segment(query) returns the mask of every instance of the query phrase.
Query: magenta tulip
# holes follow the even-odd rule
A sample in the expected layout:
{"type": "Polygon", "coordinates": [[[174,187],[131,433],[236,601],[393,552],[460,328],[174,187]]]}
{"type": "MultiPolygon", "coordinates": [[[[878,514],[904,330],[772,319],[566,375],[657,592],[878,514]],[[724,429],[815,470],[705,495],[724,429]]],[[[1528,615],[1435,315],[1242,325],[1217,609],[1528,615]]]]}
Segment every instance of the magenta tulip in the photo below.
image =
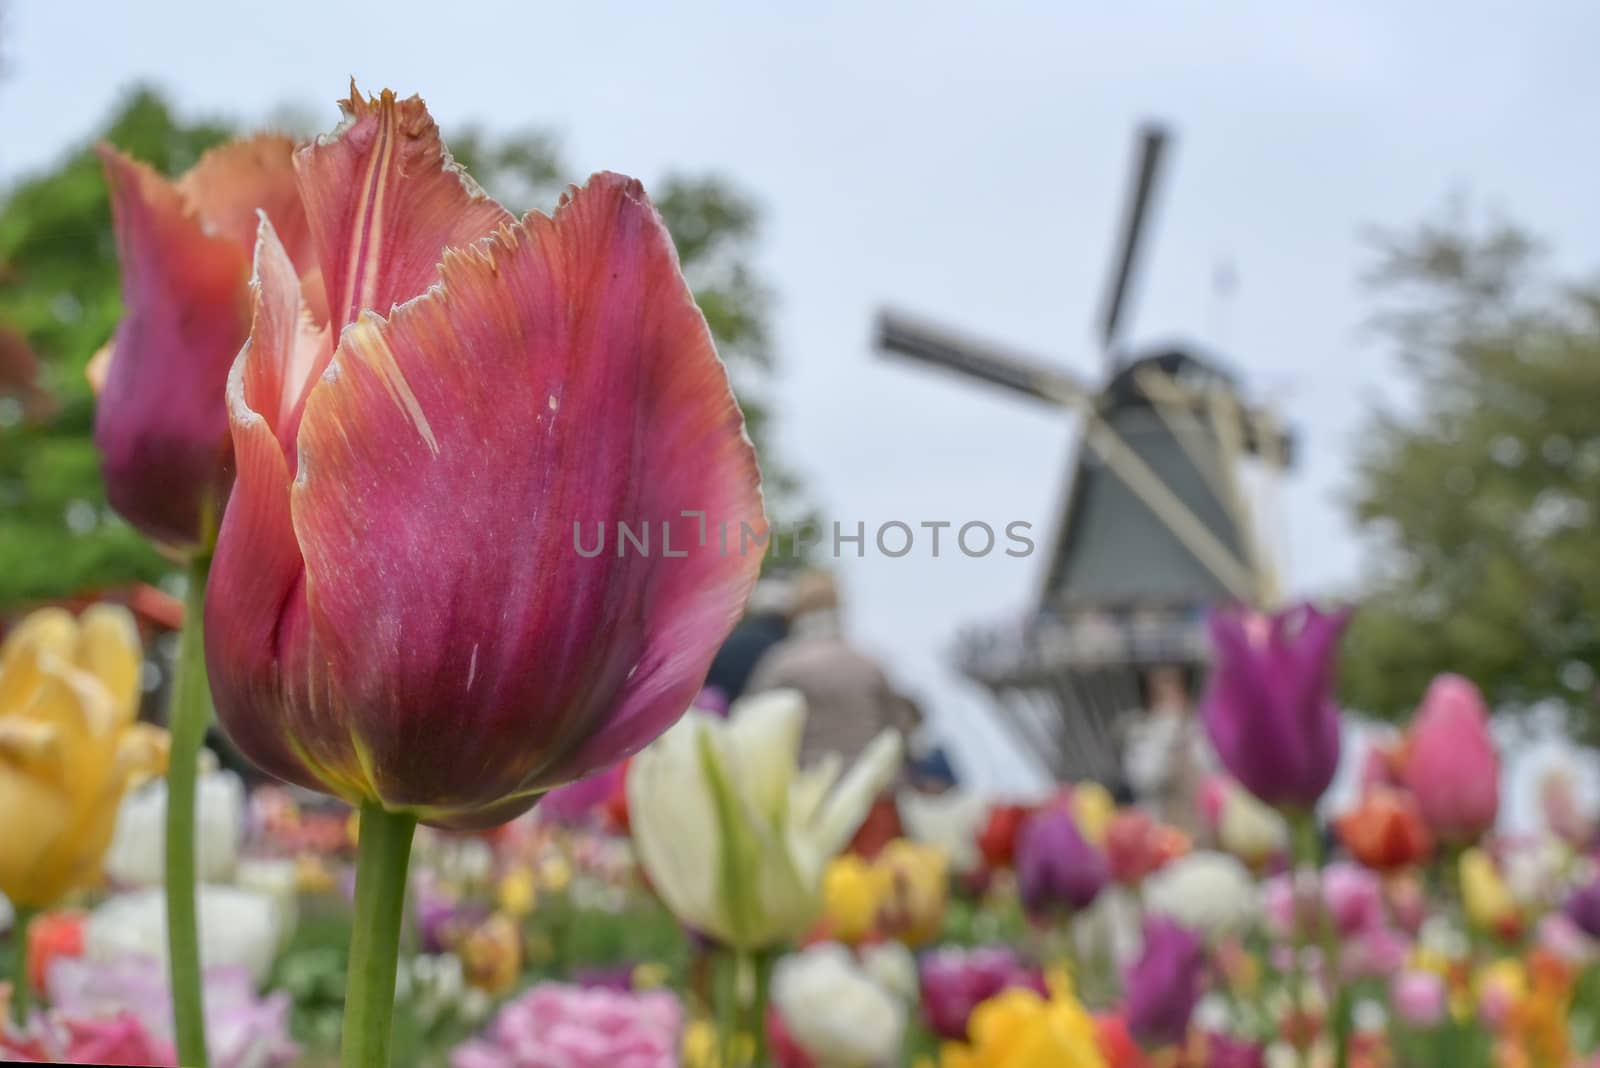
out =
{"type": "Polygon", "coordinates": [[[1068,913],[1087,908],[1110,880],[1109,866],[1104,854],[1084,838],[1070,812],[1060,806],[1050,806],[1027,818],[1018,835],[1015,861],[1019,895],[1026,909],[1036,916],[1062,911],[1068,913]]]}
{"type": "Polygon", "coordinates": [[[1403,775],[1430,830],[1441,840],[1457,843],[1473,842],[1494,825],[1499,809],[1500,758],[1488,729],[1487,707],[1478,688],[1462,676],[1447,674],[1436,677],[1425,695],[1409,734],[1405,749],[1403,775]]]}
{"type": "Polygon", "coordinates": [[[1243,786],[1262,801],[1282,809],[1310,811],[1331,783],[1339,762],[1341,743],[1339,710],[1333,698],[1338,643],[1350,615],[1345,611],[1323,612],[1308,603],[1265,618],[1238,611],[1218,611],[1209,618],[1215,659],[1203,712],[1207,732],[1223,765],[1243,786]]]}
{"type": "Polygon", "coordinates": [[[1565,905],[1565,914],[1577,928],[1593,939],[1600,939],[1600,875],[1592,877],[1572,892],[1565,905]]]}
{"type": "Polygon", "coordinates": [[[123,317],[111,344],[91,362],[90,377],[98,393],[95,428],[109,503],[128,521],[152,539],[179,549],[192,549],[213,534],[227,495],[230,443],[224,388],[228,373],[248,333],[250,314],[248,287],[259,210],[270,216],[299,270],[311,268],[312,249],[292,170],[292,140],[271,135],[233,142],[210,152],[176,182],[105,145],[100,151],[110,192],[117,248],[122,270],[123,317]]]}
{"type": "Polygon", "coordinates": [[[1048,993],[1045,978],[1040,968],[1023,964],[1008,947],[980,947],[969,949],[947,947],[924,954],[919,964],[920,998],[925,1021],[934,1034],[944,1039],[957,1041],[968,1039],[967,1027],[972,1012],[981,1003],[1008,989],[1029,989],[1041,995],[1048,993]]]}
{"type": "Polygon", "coordinates": [[[1193,1011],[1203,992],[1206,968],[1206,948],[1201,937],[1169,919],[1157,917],[1145,921],[1144,943],[1139,956],[1133,960],[1123,975],[1127,1001],[1125,1013],[1131,1031],[1142,1044],[1153,1047],[1177,1046],[1185,1037],[1193,1011]]]}
{"type": "Polygon", "coordinates": [[[545,792],[623,759],[655,738],[688,708],[755,581],[761,552],[742,546],[741,528],[765,534],[755,458],[704,319],[683,280],[669,234],[637,181],[606,173],[567,193],[554,215],[510,216],[453,164],[421,100],[386,93],[369,99],[352,92],[340,131],[298,150],[294,163],[320,266],[320,283],[306,286],[273,226],[263,223],[256,249],[252,333],[228,380],[227,397],[238,475],[216,548],[206,607],[207,658],[221,721],[244,754],[279,778],[446,827],[492,826],[528,809],[545,792]],[[326,292],[328,330],[308,309],[326,292]],[[612,532],[603,552],[592,551],[596,529],[612,532]]]}

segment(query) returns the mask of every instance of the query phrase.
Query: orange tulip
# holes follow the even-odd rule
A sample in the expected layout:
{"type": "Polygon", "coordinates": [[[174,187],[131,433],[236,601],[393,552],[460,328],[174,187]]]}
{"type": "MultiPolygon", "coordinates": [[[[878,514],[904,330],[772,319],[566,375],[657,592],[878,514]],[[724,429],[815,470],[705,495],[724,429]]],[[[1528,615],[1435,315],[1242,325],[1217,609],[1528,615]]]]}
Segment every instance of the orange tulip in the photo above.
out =
{"type": "Polygon", "coordinates": [[[1336,821],[1336,828],[1341,840],[1354,858],[1365,866],[1381,872],[1390,872],[1424,861],[1433,851],[1432,837],[1413,797],[1408,792],[1380,786],[1369,790],[1357,807],[1336,821]]]}

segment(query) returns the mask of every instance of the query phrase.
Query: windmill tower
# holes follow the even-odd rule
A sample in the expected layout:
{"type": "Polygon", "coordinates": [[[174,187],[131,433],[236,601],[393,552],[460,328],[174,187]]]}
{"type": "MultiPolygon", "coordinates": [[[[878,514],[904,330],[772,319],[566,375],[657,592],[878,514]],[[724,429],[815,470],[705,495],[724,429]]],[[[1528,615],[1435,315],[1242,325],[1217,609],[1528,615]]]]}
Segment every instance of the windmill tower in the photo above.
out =
{"type": "Polygon", "coordinates": [[[1104,379],[1095,387],[1069,372],[956,334],[898,313],[880,312],[876,342],[884,352],[946,368],[1078,414],[1080,435],[1035,604],[1022,625],[969,627],[957,652],[963,672],[989,690],[1018,742],[1058,778],[1115,778],[1119,765],[1111,724],[1118,714],[1142,706],[1140,682],[1151,669],[1170,666],[1196,677],[1208,654],[1203,624],[1206,608],[1221,601],[1268,605],[1278,596],[1275,572],[1257,516],[1257,487],[1269,486],[1290,461],[1292,439],[1268,410],[1246,400],[1237,380],[1214,358],[1190,343],[1136,351],[1123,345],[1125,314],[1169,137],[1154,124],[1139,131],[1133,184],[1098,330],[1103,350],[1104,379]]]}

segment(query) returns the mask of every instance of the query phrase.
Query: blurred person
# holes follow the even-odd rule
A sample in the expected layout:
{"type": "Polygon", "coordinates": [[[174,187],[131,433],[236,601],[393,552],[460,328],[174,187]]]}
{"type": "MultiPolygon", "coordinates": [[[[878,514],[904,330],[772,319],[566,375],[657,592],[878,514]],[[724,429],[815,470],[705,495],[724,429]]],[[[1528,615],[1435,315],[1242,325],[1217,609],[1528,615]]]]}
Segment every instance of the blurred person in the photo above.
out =
{"type": "MultiPolygon", "coordinates": [[[[891,726],[908,739],[922,722],[921,711],[913,700],[895,690],[877,661],[852,645],[842,634],[838,589],[830,575],[815,570],[802,573],[794,584],[793,617],[789,636],[772,646],[755,667],[748,684],[749,693],[778,689],[796,689],[804,695],[809,710],[802,742],[802,767],[834,753],[849,767],[876,735],[891,726]]],[[[886,792],[875,804],[851,845],[854,851],[870,857],[902,831],[892,792],[886,792]]]]}
{"type": "Polygon", "coordinates": [[[1134,713],[1125,730],[1122,752],[1123,773],[1135,800],[1164,822],[1195,836],[1204,829],[1198,802],[1200,787],[1213,764],[1203,725],[1194,713],[1189,673],[1177,665],[1159,665],[1148,670],[1141,679],[1142,709],[1134,713]]]}
{"type": "Polygon", "coordinates": [[[741,697],[757,664],[768,651],[788,636],[795,605],[795,592],[790,582],[781,577],[763,577],[756,585],[747,604],[745,614],[718,651],[708,670],[705,687],[719,691],[728,705],[741,697]]]}
{"type": "Polygon", "coordinates": [[[842,632],[839,596],[833,578],[820,570],[801,573],[794,585],[793,616],[789,635],[772,646],[756,664],[746,687],[750,693],[779,689],[796,689],[806,697],[808,713],[802,747],[802,766],[835,752],[849,765],[875,736],[887,727],[898,728],[905,738],[914,733],[922,719],[915,703],[895,690],[877,661],[852,645],[842,632]]]}

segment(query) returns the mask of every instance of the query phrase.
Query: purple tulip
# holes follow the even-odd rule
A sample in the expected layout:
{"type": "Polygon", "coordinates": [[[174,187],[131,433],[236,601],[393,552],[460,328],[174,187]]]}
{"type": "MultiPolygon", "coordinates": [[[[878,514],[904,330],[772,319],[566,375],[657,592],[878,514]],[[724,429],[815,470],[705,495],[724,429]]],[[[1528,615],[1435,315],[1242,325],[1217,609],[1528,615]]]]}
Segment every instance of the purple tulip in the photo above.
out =
{"type": "Polygon", "coordinates": [[[1089,906],[1110,879],[1109,867],[1105,855],[1084,839],[1071,813],[1057,806],[1042,810],[1027,819],[1018,836],[1015,861],[1020,895],[1027,910],[1036,915],[1059,911],[1073,912],[1089,906]]]}
{"type": "Polygon", "coordinates": [[[1266,1061],[1263,1047],[1254,1042],[1217,1033],[1211,1033],[1206,1036],[1204,1064],[1209,1068],[1264,1068],[1266,1061]]]}
{"type": "Polygon", "coordinates": [[[1042,995],[1048,991],[1041,970],[1023,964],[1011,950],[1001,947],[981,947],[973,949],[946,948],[924,954],[919,965],[921,1002],[925,1019],[930,1029],[942,1039],[958,1041],[967,1039],[967,1023],[976,1005],[1008,989],[1015,988],[1031,989],[1042,995]]]}
{"type": "Polygon", "coordinates": [[[1124,983],[1127,992],[1126,1019],[1133,1034],[1141,1043],[1155,1047],[1175,1045],[1183,1041],[1194,1009],[1201,996],[1206,966],[1206,949],[1201,937],[1169,919],[1154,916],[1144,926],[1144,943],[1140,954],[1125,970],[1124,983]]]}
{"type": "Polygon", "coordinates": [[[1592,938],[1600,939],[1600,876],[1596,876],[1573,892],[1565,906],[1565,914],[1575,925],[1592,938]]]}
{"type": "Polygon", "coordinates": [[[1236,610],[1214,612],[1209,620],[1215,660],[1203,712],[1206,728],[1221,762],[1234,777],[1260,800],[1280,808],[1310,810],[1331,784],[1340,757],[1340,716],[1332,695],[1339,640],[1350,616],[1347,610],[1323,612],[1308,603],[1265,618],[1236,610]]]}
{"type": "Polygon", "coordinates": [[[604,805],[617,790],[625,772],[623,764],[618,763],[551,791],[539,801],[536,811],[543,820],[570,827],[585,826],[593,822],[604,805]]]}

